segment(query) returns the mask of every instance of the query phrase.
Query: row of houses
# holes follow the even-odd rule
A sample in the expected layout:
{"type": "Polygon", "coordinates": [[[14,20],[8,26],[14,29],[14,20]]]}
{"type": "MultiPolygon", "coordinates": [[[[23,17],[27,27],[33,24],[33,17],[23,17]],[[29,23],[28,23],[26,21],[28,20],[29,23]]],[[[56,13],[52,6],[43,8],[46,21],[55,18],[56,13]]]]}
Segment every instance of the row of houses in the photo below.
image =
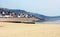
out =
{"type": "Polygon", "coordinates": [[[10,17],[17,18],[15,17],[22,18],[28,18],[29,16],[29,15],[25,13],[21,13],[17,14],[16,12],[7,12],[4,11],[0,12],[0,18],[3,17],[10,17]]]}

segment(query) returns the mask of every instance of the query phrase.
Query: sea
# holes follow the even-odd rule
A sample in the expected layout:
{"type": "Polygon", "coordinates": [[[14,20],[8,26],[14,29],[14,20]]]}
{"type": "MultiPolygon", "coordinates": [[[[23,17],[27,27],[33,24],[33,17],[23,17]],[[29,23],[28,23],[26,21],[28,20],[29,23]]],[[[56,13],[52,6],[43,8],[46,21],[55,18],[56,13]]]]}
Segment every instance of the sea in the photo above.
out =
{"type": "Polygon", "coordinates": [[[60,24],[60,20],[56,20],[54,21],[48,21],[38,22],[34,22],[37,24],[60,24]]]}

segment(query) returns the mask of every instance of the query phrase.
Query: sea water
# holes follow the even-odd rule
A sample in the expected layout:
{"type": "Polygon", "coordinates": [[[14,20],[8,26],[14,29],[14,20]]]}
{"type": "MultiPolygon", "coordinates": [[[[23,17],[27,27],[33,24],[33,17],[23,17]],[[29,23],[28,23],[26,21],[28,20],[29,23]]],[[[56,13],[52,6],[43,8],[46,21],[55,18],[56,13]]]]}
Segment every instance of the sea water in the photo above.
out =
{"type": "Polygon", "coordinates": [[[34,22],[37,24],[41,24],[39,23],[44,24],[60,24],[60,20],[57,20],[53,21],[48,21],[38,22],[34,22]]]}

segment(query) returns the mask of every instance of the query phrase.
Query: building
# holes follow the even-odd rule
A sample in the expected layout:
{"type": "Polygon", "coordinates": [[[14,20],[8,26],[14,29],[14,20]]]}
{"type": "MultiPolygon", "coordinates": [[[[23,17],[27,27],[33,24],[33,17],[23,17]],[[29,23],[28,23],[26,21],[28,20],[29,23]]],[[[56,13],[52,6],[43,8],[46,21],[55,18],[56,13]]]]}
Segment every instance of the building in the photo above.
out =
{"type": "Polygon", "coordinates": [[[28,18],[28,14],[22,13],[21,13],[17,15],[19,16],[17,17],[22,18],[28,18]]]}
{"type": "Polygon", "coordinates": [[[0,13],[0,17],[9,17],[18,18],[16,17],[21,18],[28,18],[30,16],[28,14],[24,13],[19,13],[18,16],[16,12],[11,12],[3,11],[1,12],[0,13]]]}

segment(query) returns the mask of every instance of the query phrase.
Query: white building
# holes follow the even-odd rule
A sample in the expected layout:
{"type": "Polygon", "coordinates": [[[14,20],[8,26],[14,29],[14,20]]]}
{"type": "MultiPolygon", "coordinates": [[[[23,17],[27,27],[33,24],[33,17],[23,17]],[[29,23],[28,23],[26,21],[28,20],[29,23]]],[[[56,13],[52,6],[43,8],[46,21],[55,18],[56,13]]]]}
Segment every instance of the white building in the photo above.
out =
{"type": "Polygon", "coordinates": [[[25,14],[22,13],[18,15],[18,19],[20,17],[25,18],[23,17],[27,18],[28,16],[29,15],[25,14]]]}

